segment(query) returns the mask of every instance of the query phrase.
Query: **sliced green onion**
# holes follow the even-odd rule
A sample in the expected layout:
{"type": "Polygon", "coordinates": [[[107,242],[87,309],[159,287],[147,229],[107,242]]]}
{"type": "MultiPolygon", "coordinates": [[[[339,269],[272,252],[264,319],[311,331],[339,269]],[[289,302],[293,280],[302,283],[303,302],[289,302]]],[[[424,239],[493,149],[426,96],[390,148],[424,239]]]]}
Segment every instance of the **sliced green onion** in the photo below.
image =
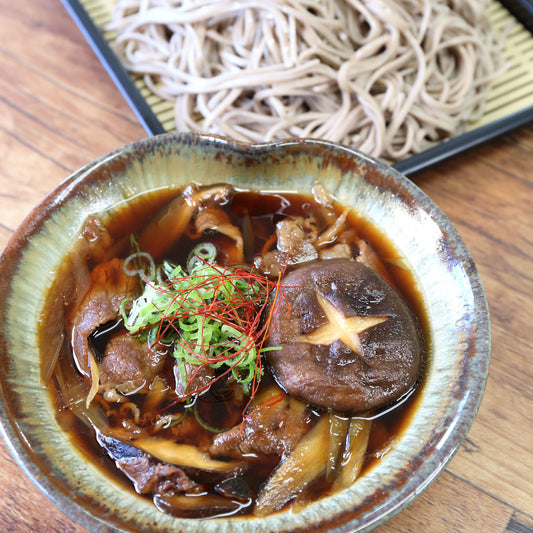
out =
{"type": "Polygon", "coordinates": [[[143,252],[135,252],[127,257],[124,261],[123,266],[123,270],[127,275],[132,277],[138,275],[146,283],[155,279],[156,271],[155,263],[149,253],[143,252]]]}
{"type": "MultiPolygon", "coordinates": [[[[150,268],[151,281],[147,281],[141,295],[135,300],[122,301],[121,311],[126,329],[151,345],[159,343],[174,347],[173,354],[176,359],[182,381],[186,380],[185,363],[198,366],[207,365],[215,369],[220,369],[219,375],[230,372],[246,393],[250,393],[250,384],[259,379],[263,373],[260,363],[260,350],[254,337],[259,329],[258,312],[268,299],[269,281],[245,267],[222,267],[212,263],[216,256],[216,248],[210,243],[204,243],[194,248],[189,258],[187,272],[180,266],[165,262],[157,268],[150,268]]],[[[137,253],[132,255],[130,261],[146,257],[137,253]]]]}
{"type": "Polygon", "coordinates": [[[191,252],[187,260],[187,271],[191,272],[195,269],[206,264],[213,264],[215,261],[217,253],[216,247],[212,243],[207,242],[197,245],[191,252]]]}

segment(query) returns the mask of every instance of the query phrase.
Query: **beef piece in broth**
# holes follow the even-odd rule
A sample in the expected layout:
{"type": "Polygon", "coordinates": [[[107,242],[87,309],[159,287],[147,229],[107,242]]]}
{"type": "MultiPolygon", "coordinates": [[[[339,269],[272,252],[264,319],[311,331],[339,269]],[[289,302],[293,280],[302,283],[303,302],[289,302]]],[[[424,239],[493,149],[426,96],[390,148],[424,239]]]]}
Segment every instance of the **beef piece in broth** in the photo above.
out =
{"type": "Polygon", "coordinates": [[[156,460],[148,454],[137,448],[112,437],[97,433],[97,440],[115,462],[118,469],[128,477],[139,494],[156,494],[178,492],[187,492],[197,485],[186,475],[182,469],[176,466],[156,460]]]}
{"type": "Polygon", "coordinates": [[[257,397],[241,424],[224,433],[216,436],[210,449],[211,455],[219,457],[228,457],[238,459],[253,455],[273,455],[283,458],[292,452],[303,435],[308,431],[311,419],[305,404],[284,394],[278,387],[272,386],[257,397]]]}
{"type": "Polygon", "coordinates": [[[139,286],[137,278],[127,275],[123,270],[123,261],[115,258],[95,267],[91,273],[88,292],[73,318],[72,337],[73,354],[77,365],[81,372],[90,375],[90,362],[95,356],[99,365],[99,382],[106,389],[113,388],[125,394],[146,390],[162,368],[167,357],[167,351],[159,347],[152,348],[114,325],[119,324],[121,303],[124,299],[136,297],[139,286]],[[101,326],[114,330],[106,343],[101,343],[101,353],[96,354],[91,344],[91,339],[101,326]]]}
{"type": "Polygon", "coordinates": [[[100,383],[105,389],[113,388],[125,395],[148,390],[153,380],[164,366],[168,355],[166,350],[158,346],[150,348],[147,343],[142,343],[135,337],[130,335],[126,332],[121,332],[112,336],[106,346],[100,366],[100,383]]]}
{"type": "Polygon", "coordinates": [[[89,375],[90,358],[92,354],[89,344],[89,336],[99,327],[115,320],[119,317],[121,304],[124,299],[135,297],[139,287],[138,280],[125,274],[123,270],[123,261],[116,257],[106,262],[98,265],[91,271],[89,288],[85,297],[81,302],[72,318],[72,345],[77,366],[83,374],[89,375]]]}
{"type": "Polygon", "coordinates": [[[194,365],[185,361],[183,364],[183,373],[177,364],[174,365],[173,370],[175,381],[175,391],[179,398],[185,398],[190,395],[205,391],[209,388],[215,377],[215,373],[214,369],[208,366],[202,366],[194,365]]]}

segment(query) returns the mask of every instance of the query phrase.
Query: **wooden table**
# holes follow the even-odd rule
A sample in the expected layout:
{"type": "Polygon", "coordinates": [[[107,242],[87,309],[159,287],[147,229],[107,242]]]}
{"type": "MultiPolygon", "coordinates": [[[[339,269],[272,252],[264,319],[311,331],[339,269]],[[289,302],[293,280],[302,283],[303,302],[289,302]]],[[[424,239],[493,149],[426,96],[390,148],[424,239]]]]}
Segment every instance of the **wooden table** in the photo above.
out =
{"type": "MultiPolygon", "coordinates": [[[[471,252],[483,278],[492,316],[493,349],[490,375],[480,411],[464,443],[444,472],[416,502],[380,529],[378,533],[407,532],[533,532],[533,126],[512,133],[413,179],[442,208],[459,230],[471,252]]],[[[76,169],[106,152],[147,135],[59,0],[0,0],[0,249],[4,247],[14,230],[43,196],[76,169]]],[[[56,508],[23,474],[2,442],[0,446],[0,531],[81,532],[85,530],[56,508]]]]}

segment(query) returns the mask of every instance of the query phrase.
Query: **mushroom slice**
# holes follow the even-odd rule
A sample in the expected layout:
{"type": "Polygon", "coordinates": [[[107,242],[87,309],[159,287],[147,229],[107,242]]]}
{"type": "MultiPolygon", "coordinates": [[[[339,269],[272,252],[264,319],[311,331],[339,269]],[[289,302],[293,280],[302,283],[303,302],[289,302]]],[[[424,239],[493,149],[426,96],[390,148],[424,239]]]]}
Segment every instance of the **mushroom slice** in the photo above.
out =
{"type": "Polygon", "coordinates": [[[143,252],[147,252],[156,260],[161,259],[168,250],[184,232],[192,219],[197,209],[205,205],[222,205],[228,202],[233,194],[233,189],[230,185],[220,184],[212,186],[202,187],[192,185],[188,187],[157,213],[144,229],[137,239],[140,248],[143,252]]]}
{"type": "Polygon", "coordinates": [[[346,488],[353,484],[353,483],[361,473],[368,445],[371,426],[371,420],[352,418],[350,421],[350,425],[348,433],[348,442],[342,458],[340,471],[333,485],[333,490],[338,490],[346,488]]]}
{"type": "Polygon", "coordinates": [[[153,499],[155,506],[162,512],[181,518],[210,518],[228,516],[234,515],[249,504],[249,501],[245,503],[233,500],[220,495],[208,494],[181,494],[156,494],[153,499]]]}
{"type": "Polygon", "coordinates": [[[199,238],[205,232],[209,230],[215,231],[226,236],[235,242],[235,249],[229,262],[232,264],[241,264],[244,262],[243,239],[241,231],[236,226],[231,223],[229,215],[219,207],[209,205],[200,209],[197,214],[194,221],[194,228],[195,232],[193,238],[199,238]]]}
{"type": "Polygon", "coordinates": [[[341,417],[333,413],[329,413],[329,420],[330,427],[329,436],[329,441],[328,458],[326,474],[326,479],[329,481],[333,479],[338,470],[341,455],[342,451],[346,444],[350,423],[350,419],[345,417],[341,417]]]}
{"type": "Polygon", "coordinates": [[[202,451],[195,446],[177,443],[171,440],[155,437],[142,437],[134,441],[134,446],[160,460],[167,463],[208,471],[221,472],[233,472],[242,471],[244,467],[243,462],[229,462],[216,460],[212,459],[208,453],[202,451]]]}

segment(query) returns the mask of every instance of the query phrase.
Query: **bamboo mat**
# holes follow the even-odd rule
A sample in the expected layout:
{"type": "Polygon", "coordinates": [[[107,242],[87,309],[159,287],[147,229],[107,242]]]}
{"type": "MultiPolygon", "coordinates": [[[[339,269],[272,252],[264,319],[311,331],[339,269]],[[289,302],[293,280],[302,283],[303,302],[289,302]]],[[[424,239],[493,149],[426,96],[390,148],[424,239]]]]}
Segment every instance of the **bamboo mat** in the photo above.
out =
{"type": "MultiPolygon", "coordinates": [[[[490,124],[533,106],[533,36],[499,1],[493,0],[490,7],[490,15],[497,33],[502,32],[506,33],[504,44],[504,54],[508,67],[495,81],[491,91],[488,95],[483,116],[469,126],[468,131],[474,131],[479,128],[490,124]]],[[[173,103],[162,99],[151,92],[146,86],[141,77],[132,77],[135,85],[146,102],[161,124],[164,130],[168,132],[176,131],[174,119],[173,103]]],[[[78,0],[95,25],[101,32],[108,44],[113,48],[114,33],[104,31],[104,27],[111,18],[111,13],[116,0],[78,0]]]]}

